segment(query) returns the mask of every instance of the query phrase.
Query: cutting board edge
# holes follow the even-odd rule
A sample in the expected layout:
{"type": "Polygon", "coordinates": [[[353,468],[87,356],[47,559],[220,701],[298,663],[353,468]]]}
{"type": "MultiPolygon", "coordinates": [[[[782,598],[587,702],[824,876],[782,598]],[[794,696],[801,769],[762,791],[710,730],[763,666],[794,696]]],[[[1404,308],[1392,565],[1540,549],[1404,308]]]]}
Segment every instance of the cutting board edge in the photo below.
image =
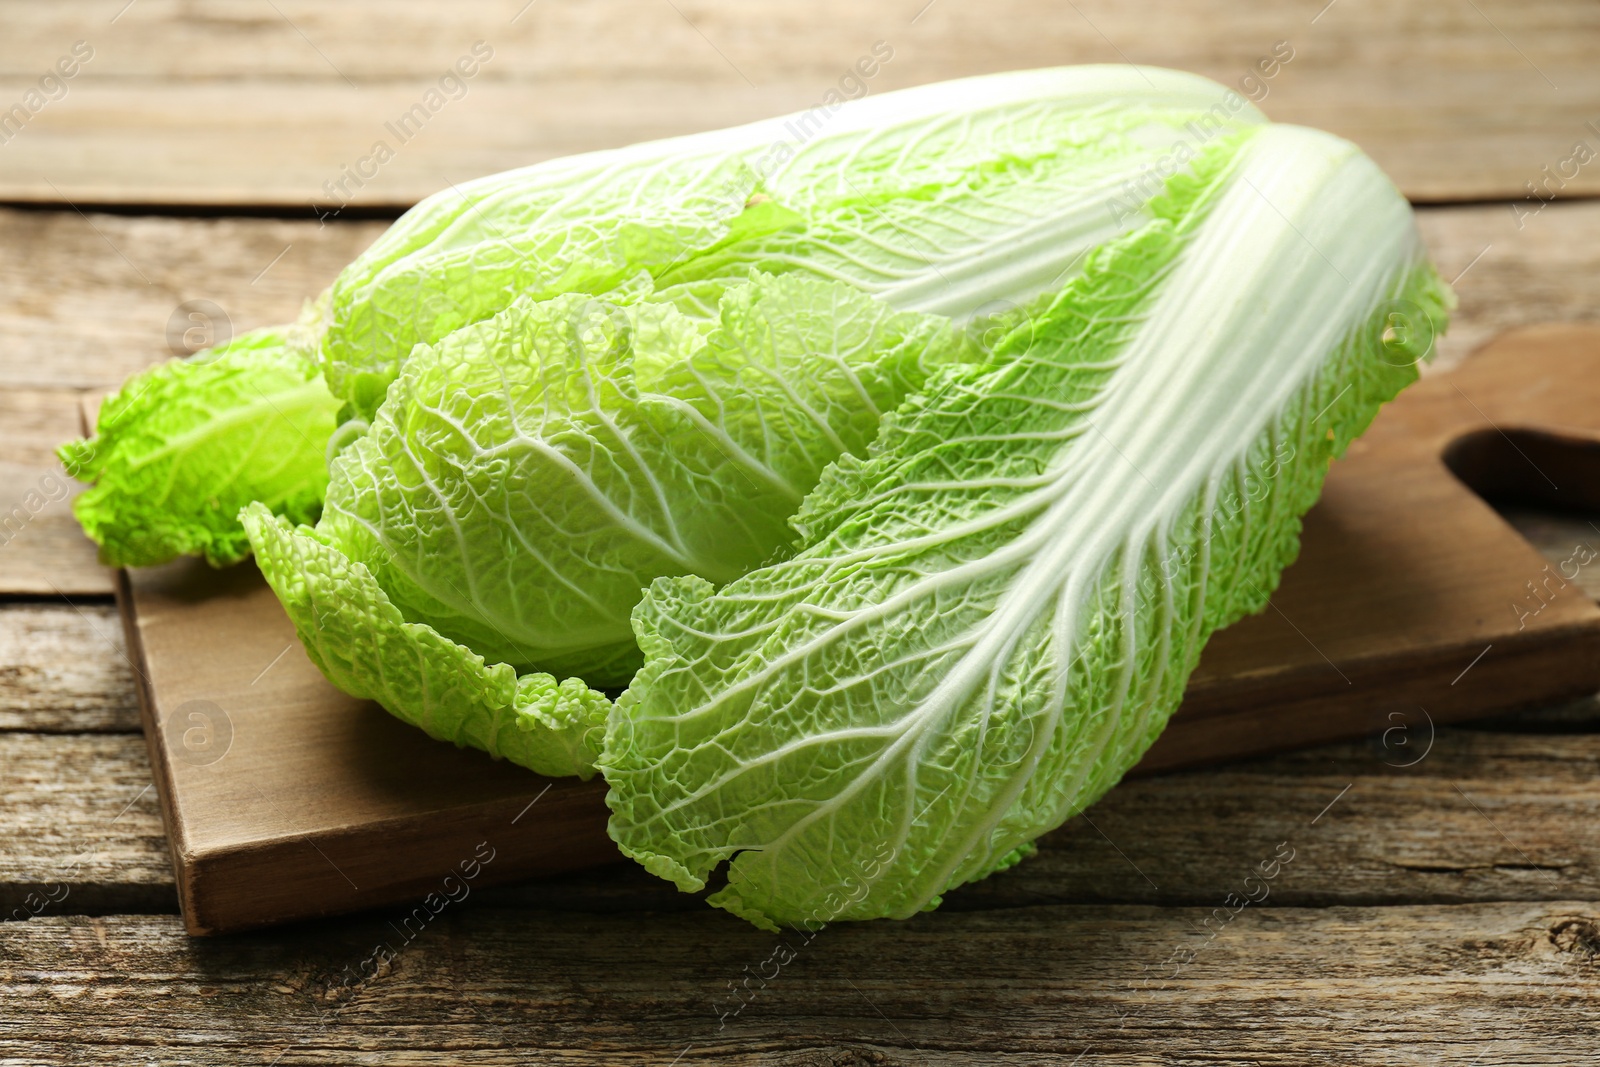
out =
{"type": "Polygon", "coordinates": [[[184,902],[191,896],[189,870],[184,858],[190,849],[182,821],[178,819],[171,787],[172,780],[165,746],[155,719],[156,698],[150,687],[148,665],[140,633],[127,570],[118,567],[114,572],[113,591],[130,664],[135,667],[135,685],[142,729],[164,829],[168,855],[173,871],[177,898],[187,926],[190,912],[184,902]]]}
{"type": "Polygon", "coordinates": [[[1600,692],[1600,619],[1539,634],[1539,639],[1516,643],[1494,660],[1473,665],[1474,685],[1457,691],[1443,680],[1450,675],[1418,670],[1400,686],[1374,679],[1358,689],[1342,688],[1294,702],[1256,702],[1232,714],[1221,711],[1187,720],[1175,716],[1128,775],[1132,777],[1197,768],[1301,747],[1371,736],[1397,724],[1387,716],[1401,710],[1407,714],[1400,724],[1411,730],[1420,725],[1411,708],[1422,711],[1420,722],[1434,724],[1460,723],[1577,699],[1600,692]],[[1278,716],[1299,715],[1306,729],[1289,732],[1293,740],[1285,744],[1281,718],[1271,743],[1253,747],[1241,735],[1260,724],[1264,711],[1278,716]],[[1529,678],[1539,679],[1539,687],[1530,689],[1529,678]]]}
{"type": "MultiPolygon", "coordinates": [[[[182,856],[180,903],[187,933],[209,936],[408,903],[420,905],[427,893],[438,890],[452,863],[470,856],[474,834],[450,836],[452,831],[483,825],[476,815],[502,805],[492,802],[460,809],[452,820],[399,818],[344,831],[280,835],[269,839],[197,848],[182,856]],[[369,850],[392,860],[396,841],[405,843],[400,852],[419,853],[404,876],[387,881],[371,882],[369,870],[349,865],[342,869],[329,855],[346,856],[377,843],[389,843],[389,850],[369,850]],[[292,897],[215,890],[262,885],[276,872],[296,868],[306,849],[317,851],[322,861],[299,871],[292,897]],[[364,883],[357,890],[351,872],[364,883]],[[263,898],[275,906],[261,907],[263,898]]],[[[571,845],[559,860],[551,860],[548,838],[534,857],[517,859],[516,845],[529,843],[539,833],[534,822],[519,833],[492,839],[496,862],[486,862],[472,884],[481,887],[548,877],[625,861],[605,831],[606,808],[599,793],[569,798],[569,802],[580,814],[561,823],[560,839],[571,845]]]]}
{"type": "MultiPolygon", "coordinates": [[[[1600,690],[1600,603],[1584,598],[1582,611],[1569,613],[1568,618],[1540,623],[1523,631],[1476,635],[1471,641],[1461,640],[1451,645],[1435,644],[1427,647],[1425,657],[1419,660],[1420,648],[1340,661],[1336,670],[1351,679],[1353,685],[1341,685],[1332,677],[1325,678],[1311,698],[1305,697],[1312,676],[1331,675],[1335,668],[1327,663],[1271,673],[1239,683],[1236,676],[1227,686],[1208,684],[1196,693],[1188,689],[1174,719],[1181,714],[1188,724],[1230,717],[1235,710],[1219,699],[1219,693],[1247,699],[1257,707],[1343,699],[1381,685],[1394,677],[1391,665],[1400,661],[1412,665],[1414,673],[1436,670],[1451,679],[1488,648],[1509,649],[1518,656],[1552,641],[1564,648],[1588,649],[1594,660],[1577,657],[1577,666],[1596,665],[1577,677],[1594,680],[1594,689],[1600,690]]],[[[1551,684],[1543,689],[1534,689],[1533,704],[1545,699],[1537,694],[1569,688],[1551,684]]],[[[1533,680],[1545,683],[1544,675],[1533,680]]]]}

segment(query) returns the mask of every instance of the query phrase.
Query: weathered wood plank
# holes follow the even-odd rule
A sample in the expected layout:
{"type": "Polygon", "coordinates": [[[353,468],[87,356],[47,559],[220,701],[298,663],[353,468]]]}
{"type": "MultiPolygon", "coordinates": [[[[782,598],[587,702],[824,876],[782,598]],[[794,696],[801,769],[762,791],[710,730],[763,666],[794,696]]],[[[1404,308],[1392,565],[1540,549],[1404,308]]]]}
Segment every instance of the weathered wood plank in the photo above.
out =
{"type": "MultiPolygon", "coordinates": [[[[1079,818],[1040,840],[1040,854],[1011,871],[947,895],[947,910],[971,910],[1089,902],[1199,905],[1213,903],[1279,843],[1288,840],[1299,856],[1274,886],[1273,902],[1295,906],[1600,898],[1600,798],[1592,784],[1600,775],[1600,733],[1527,734],[1441,728],[1433,739],[1421,718],[1372,743],[1329,746],[1213,770],[1128,781],[1079,818]]],[[[55,881],[76,860],[75,880],[118,908],[115,885],[135,901],[170,900],[171,874],[154,799],[143,741],[138,735],[49,735],[0,733],[0,767],[7,768],[0,818],[8,827],[7,849],[0,861],[0,904],[55,881]]],[[[588,912],[697,909],[702,906],[624,862],[613,868],[496,891],[498,898],[530,907],[588,912]]]]}
{"type": "Polygon", "coordinates": [[[58,914],[121,910],[177,910],[166,846],[142,737],[136,734],[64,734],[0,733],[0,820],[7,828],[5,848],[0,854],[0,918],[16,918],[48,911],[58,914]]]}
{"type": "Polygon", "coordinates": [[[364,223],[318,227],[317,223],[245,218],[191,219],[79,214],[72,211],[0,211],[0,390],[23,388],[110,389],[134,371],[183,350],[184,331],[195,328],[191,341],[203,335],[208,312],[220,337],[295,318],[304,300],[319,293],[388,224],[364,223]],[[181,307],[191,301],[209,301],[222,315],[202,306],[181,307]]]}
{"type": "MultiPolygon", "coordinates": [[[[1327,128],[1360,142],[1415,199],[1518,198],[1546,164],[1557,168],[1587,131],[1600,76],[1590,59],[1600,35],[1600,12],[1578,0],[1451,5],[1345,0],[1336,6],[1297,0],[1246,5],[1162,0],[1130,7],[1107,0],[863,4],[826,0],[804,6],[713,0],[666,4],[611,0],[472,0],[446,5],[422,3],[318,5],[305,0],[244,8],[224,3],[110,5],[79,1],[18,8],[0,45],[0,101],[39,105],[7,146],[0,200],[185,204],[281,204],[302,208],[383,140],[396,154],[352,194],[355,203],[405,205],[452,182],[560,155],[726,125],[816,105],[879,40],[894,48],[893,58],[865,84],[874,92],[983,72],[1071,63],[1132,61],[1190,69],[1236,85],[1283,40],[1294,58],[1256,93],[1273,118],[1327,128]],[[402,141],[384,126],[415,106],[480,39],[493,53],[470,80],[445,85],[420,133],[402,141]],[[26,96],[79,39],[94,51],[55,100],[26,96]]],[[[1565,194],[1600,192],[1600,172],[1590,165],[1566,179],[1565,194]]]]}
{"type": "Polygon", "coordinates": [[[99,602],[70,605],[46,603],[13,603],[0,608],[0,731],[71,732],[133,732],[140,728],[132,663],[127,660],[122,625],[115,606],[99,602]]]}
{"type": "Polygon", "coordinates": [[[1454,281],[1459,303],[1446,336],[1439,341],[1436,363],[1442,370],[1496,336],[1513,328],[1542,322],[1592,321],[1600,316],[1600,204],[1580,203],[1548,206],[1540,214],[1518,220],[1505,205],[1430,209],[1417,211],[1418,226],[1444,278],[1454,281]]]}
{"type": "Polygon", "coordinates": [[[1101,900],[1202,904],[1229,870],[1244,872],[1254,855],[1288,839],[1300,856],[1274,889],[1274,899],[1306,905],[1556,899],[1600,885],[1600,835],[1583,827],[1600,815],[1600,799],[1591,786],[1600,771],[1600,735],[1509,735],[1472,729],[1437,730],[1430,748],[1428,725],[1420,714],[1384,739],[1307,750],[1193,774],[1124,782],[1087,813],[1044,839],[1031,870],[1012,882],[994,878],[952,895],[951,904],[961,908],[1101,900]]]}
{"type": "Polygon", "coordinates": [[[1588,1054],[1600,1016],[1600,906],[1586,901],[1372,909],[1056,907],[957,915],[823,929],[814,936],[765,934],[727,916],[696,914],[575,920],[567,916],[448,903],[405,936],[402,913],[212,942],[189,940],[173,918],[41,918],[6,928],[0,964],[0,1056],[27,1062],[235,1064],[239,1062],[405,1064],[645,1063],[840,1064],[1152,1064],[1571,1064],[1588,1054]]]}
{"type": "Polygon", "coordinates": [[[80,434],[79,394],[64,390],[0,389],[0,553],[0,594],[108,595],[113,591],[112,572],[97,563],[95,546],[85,536],[71,513],[71,499],[83,488],[67,476],[53,454],[53,447],[80,434]]]}
{"type": "MultiPolygon", "coordinates": [[[[387,225],[381,222],[334,224],[253,218],[185,219],[0,209],[0,388],[110,389],[135,370],[172,354],[167,335],[193,324],[176,309],[187,300],[207,300],[223,310],[233,333],[293,318],[303,299],[316,294],[387,225]]],[[[1500,332],[1530,323],[1600,318],[1600,203],[1553,204],[1518,230],[1515,219],[1503,205],[1429,209],[1418,212],[1423,233],[1448,278],[1471,266],[1458,284],[1461,302],[1448,335],[1439,342],[1439,365],[1449,365],[1500,332]]]]}

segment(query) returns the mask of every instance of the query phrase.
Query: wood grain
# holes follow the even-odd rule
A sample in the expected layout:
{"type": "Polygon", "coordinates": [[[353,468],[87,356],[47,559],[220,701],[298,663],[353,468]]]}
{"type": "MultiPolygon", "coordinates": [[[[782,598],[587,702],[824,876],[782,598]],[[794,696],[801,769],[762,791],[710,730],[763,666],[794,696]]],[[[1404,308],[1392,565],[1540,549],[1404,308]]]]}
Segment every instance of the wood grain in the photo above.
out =
{"type": "Polygon", "coordinates": [[[1521,226],[1505,205],[1421,209],[1415,213],[1421,233],[1443,277],[1453,282],[1459,301],[1446,336],[1439,340],[1434,372],[1454,367],[1496,335],[1531,324],[1600,321],[1600,203],[1553,204],[1521,226]]]}
{"type": "Polygon", "coordinates": [[[131,732],[140,728],[133,670],[127,656],[121,623],[115,608],[100,601],[69,605],[58,603],[13,603],[0,608],[0,731],[73,732],[131,732]]]}
{"type": "Polygon", "coordinates": [[[6,828],[6,848],[0,855],[0,919],[26,918],[30,911],[72,912],[174,910],[176,905],[165,838],[140,737],[131,734],[83,735],[0,733],[4,772],[0,780],[0,817],[6,828]]]}
{"type": "Polygon", "coordinates": [[[86,537],[71,513],[71,499],[83,488],[67,476],[53,454],[53,447],[80,434],[79,395],[66,390],[0,390],[0,489],[0,593],[67,596],[106,595],[113,590],[112,571],[97,564],[95,545],[86,537]]]}
{"type": "Polygon", "coordinates": [[[136,370],[173,355],[168,332],[175,328],[179,339],[190,323],[178,309],[188,301],[207,301],[221,309],[231,334],[295,318],[306,298],[314,296],[387,225],[383,222],[334,225],[251,218],[183,219],[0,209],[0,385],[0,389],[111,389],[136,370]]]}
{"type": "MultiPolygon", "coordinates": [[[[388,224],[379,222],[329,224],[258,218],[192,219],[0,209],[0,389],[112,389],[134,371],[170,355],[167,330],[179,303],[205,299],[223,308],[235,333],[292,318],[305,298],[316,294],[388,224]]],[[[1439,342],[1439,366],[1452,366],[1497,333],[1538,322],[1600,320],[1600,203],[1553,204],[1519,230],[1504,205],[1424,209],[1418,212],[1419,225],[1446,278],[1470,268],[1457,284],[1461,301],[1448,334],[1439,342]]],[[[57,443],[53,437],[28,445],[42,457],[57,443]]]]}
{"type": "Polygon", "coordinates": [[[708,914],[614,916],[590,919],[452,904],[404,940],[401,912],[262,937],[196,943],[165,917],[41,917],[8,934],[0,970],[0,1056],[28,1062],[59,1059],[69,1041],[73,1063],[129,1063],[130,1052],[164,1063],[600,1064],[1060,1064],[1303,1064],[1578,1063],[1600,1021],[1600,904],[1576,901],[1378,909],[1245,907],[1241,911],[1090,906],[929,915],[908,921],[825,928],[808,942],[762,933],[731,918],[708,914]],[[738,1014],[731,988],[751,977],[738,1014]]]}
{"type": "MultiPolygon", "coordinates": [[[[1274,886],[1274,901],[1295,906],[1421,904],[1600,897],[1600,799],[1592,785],[1600,775],[1600,706],[1569,710],[1563,733],[1540,733],[1539,723],[1490,724],[1473,728],[1432,728],[1419,716],[1400,733],[1200,771],[1125,782],[1082,817],[1041,839],[1039,855],[1007,873],[950,893],[944,908],[957,911],[1077,903],[1203,904],[1282,840],[1293,839],[1301,856],[1274,886]]],[[[0,819],[8,828],[6,851],[0,858],[0,901],[11,903],[38,886],[66,880],[80,896],[73,913],[152,907],[176,911],[177,900],[142,740],[136,735],[41,735],[0,733],[0,765],[7,768],[0,819]],[[87,908],[96,893],[104,907],[87,908]]],[[[627,862],[612,867],[483,892],[516,906],[587,913],[699,910],[705,906],[627,862]]]]}
{"type": "MultiPolygon", "coordinates": [[[[1267,86],[1264,108],[1275,119],[1328,128],[1361,143],[1414,199],[1513,199],[1587,135],[1600,79],[1591,57],[1600,38],[1600,12],[1579,0],[1433,5],[1344,0],[1335,6],[1292,0],[1246,5],[1155,0],[1132,7],[1112,0],[857,3],[825,0],[803,6],[711,0],[667,4],[625,0],[490,0],[322,5],[296,0],[264,5],[142,3],[120,14],[104,0],[18,7],[0,46],[0,101],[20,101],[76,39],[94,47],[94,58],[5,145],[0,199],[157,204],[275,204],[299,209],[386,136],[398,154],[355,194],[355,204],[406,205],[453,182],[561,155],[727,125],[812,106],[880,39],[894,48],[894,57],[868,84],[873,92],[984,72],[1072,63],[1129,61],[1186,68],[1234,85],[1279,41],[1289,41],[1295,57],[1267,86]],[[413,105],[477,39],[494,49],[493,59],[406,144],[383,127],[413,105]]],[[[1600,192],[1600,171],[1591,165],[1567,182],[1564,195],[1600,192]]]]}

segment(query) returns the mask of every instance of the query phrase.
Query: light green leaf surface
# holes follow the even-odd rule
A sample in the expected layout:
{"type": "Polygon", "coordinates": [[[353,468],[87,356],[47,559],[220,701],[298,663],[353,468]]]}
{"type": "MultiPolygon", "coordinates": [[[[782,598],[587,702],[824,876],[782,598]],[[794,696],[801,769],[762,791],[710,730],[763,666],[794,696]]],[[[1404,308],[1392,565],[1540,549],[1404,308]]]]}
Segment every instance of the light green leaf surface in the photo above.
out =
{"type": "Polygon", "coordinates": [[[655,576],[690,573],[725,582],[788,549],[788,520],[827,463],[870,442],[881,414],[983,333],[1057,292],[1094,247],[1149,220],[1143,204],[1161,185],[1149,175],[1262,120],[1249,104],[1189,75],[1099,68],[1019,74],[915,90],[797,122],[806,136],[783,152],[794,124],[769,124],[543,165],[445,193],[420,205],[338,279],[322,348],[333,390],[373,418],[342,439],[322,531],[353,559],[365,560],[402,614],[515,668],[579,673],[593,685],[623,685],[641,661],[627,616],[655,576]]]}
{"type": "Polygon", "coordinates": [[[302,523],[317,519],[328,480],[325,453],[339,405],[322,380],[308,344],[293,326],[255,331],[188,360],[171,360],[134,375],[100,408],[96,436],[62,445],[59,454],[70,475],[95,484],[74,500],[74,511],[85,530],[101,547],[101,558],[112,565],[155,565],[182,555],[203,555],[214,567],[234,563],[249,553],[249,543],[236,518],[240,509],[255,500],[302,523]]]}
{"type": "Polygon", "coordinates": [[[277,517],[261,504],[253,504],[242,515],[263,574],[285,607],[309,656],[332,682],[351,695],[376,700],[392,713],[438,739],[477,748],[546,775],[591,777],[609,700],[576,678],[560,682],[548,674],[519,675],[505,663],[489,664],[471,650],[441,637],[428,626],[407,623],[365,568],[319,540],[315,532],[277,517]]]}
{"type": "Polygon", "coordinates": [[[792,538],[786,522],[832,459],[870,443],[882,414],[923,383],[930,368],[972,355],[967,339],[943,318],[900,312],[839,283],[761,276],[726,290],[709,335],[669,304],[618,305],[574,294],[547,301],[520,300],[505,311],[413,353],[368,432],[336,459],[321,535],[367,566],[404,616],[516,668],[580,673],[593,685],[625,684],[640,661],[628,618],[648,582],[660,574],[696,573],[727,581],[762,563],[792,538]]]}
{"type": "Polygon", "coordinates": [[[1329,463],[1415,371],[1449,298],[1423,257],[1406,202],[1352,145],[1309,130],[1270,126],[1209,151],[1192,177],[1178,176],[1147,226],[1099,251],[1047,311],[1004,342],[997,367],[949,367],[889,420],[866,461],[840,460],[795,520],[805,538],[797,554],[718,588],[697,576],[657,580],[634,616],[646,664],[612,713],[601,765],[611,787],[612,837],[650,870],[692,890],[729,859],[728,884],[711,901],[761,925],[909,915],[936,904],[944,891],[1013,864],[1033,839],[1094,801],[1134,764],[1173,712],[1209,633],[1263,606],[1298,549],[1299,517],[1316,499],[1329,463]],[[1396,305],[1422,327],[1383,340],[1396,305]]]}
{"type": "Polygon", "coordinates": [[[747,277],[750,268],[843,281],[901,308],[965,317],[998,302],[1010,305],[1053,289],[1086,251],[1143,220],[1142,203],[1159,188],[1162,170],[1184,162],[1211,140],[1265,121],[1251,103],[1214,83],[1180,72],[1126,67],[1084,67],[1012,73],[927,86],[741,127],[553,161],[452,187],[420,203],[339,276],[333,289],[323,350],[330,387],[368,420],[416,344],[437,342],[455,328],[488,318],[520,297],[541,299],[564,293],[608,294],[642,277],[675,292],[680,308],[713,318],[722,289],[747,277]]]}
{"type": "Polygon", "coordinates": [[[508,233],[493,224],[483,240],[465,247],[432,247],[389,267],[368,283],[354,267],[341,274],[333,289],[330,326],[322,344],[329,385],[360,417],[371,418],[415,345],[436,342],[460,328],[486,320],[519,299],[542,299],[564,294],[606,295],[618,303],[632,290],[650,291],[650,278],[698,249],[707,249],[728,235],[732,222],[741,216],[742,199],[736,204],[714,201],[662,206],[645,220],[633,215],[601,216],[560,227],[508,233]]]}

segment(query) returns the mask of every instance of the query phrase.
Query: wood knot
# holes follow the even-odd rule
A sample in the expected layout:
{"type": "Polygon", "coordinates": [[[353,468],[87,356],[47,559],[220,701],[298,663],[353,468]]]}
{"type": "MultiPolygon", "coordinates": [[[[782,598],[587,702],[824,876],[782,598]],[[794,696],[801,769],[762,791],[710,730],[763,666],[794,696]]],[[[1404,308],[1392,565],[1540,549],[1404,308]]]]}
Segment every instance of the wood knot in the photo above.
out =
{"type": "Polygon", "coordinates": [[[1564,919],[1551,927],[1549,933],[1551,943],[1561,952],[1574,954],[1585,962],[1593,962],[1600,958],[1600,925],[1593,920],[1585,918],[1564,919]]]}

